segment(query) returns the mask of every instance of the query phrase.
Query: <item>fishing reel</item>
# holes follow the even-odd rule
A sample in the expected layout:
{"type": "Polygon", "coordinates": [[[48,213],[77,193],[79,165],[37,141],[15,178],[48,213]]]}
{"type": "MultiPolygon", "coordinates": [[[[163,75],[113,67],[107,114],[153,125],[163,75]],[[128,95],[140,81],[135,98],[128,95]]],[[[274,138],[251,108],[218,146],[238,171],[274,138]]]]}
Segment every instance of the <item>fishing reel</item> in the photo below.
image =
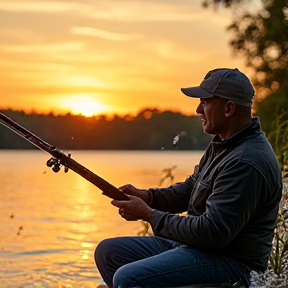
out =
{"type": "MultiPolygon", "coordinates": [[[[57,173],[58,172],[60,171],[62,165],[61,160],[58,159],[54,157],[50,158],[46,163],[46,164],[48,167],[52,167],[53,172],[57,173]]],[[[65,165],[64,172],[67,173],[69,169],[65,165]]],[[[71,158],[71,154],[69,152],[68,157],[71,158]]]]}
{"type": "Polygon", "coordinates": [[[52,169],[55,173],[59,172],[61,167],[61,163],[60,160],[57,159],[52,157],[52,158],[49,159],[46,163],[46,164],[48,167],[52,167],[52,169]]]}

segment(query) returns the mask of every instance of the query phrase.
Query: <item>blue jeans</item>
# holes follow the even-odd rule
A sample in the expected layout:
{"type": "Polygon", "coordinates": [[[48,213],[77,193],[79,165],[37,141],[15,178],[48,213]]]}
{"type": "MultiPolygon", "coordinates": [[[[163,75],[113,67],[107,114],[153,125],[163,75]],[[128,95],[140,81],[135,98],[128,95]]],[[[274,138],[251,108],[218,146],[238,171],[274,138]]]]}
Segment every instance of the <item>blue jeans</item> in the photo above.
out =
{"type": "Polygon", "coordinates": [[[111,288],[151,287],[172,287],[191,286],[200,287],[196,284],[214,285],[218,287],[224,283],[233,286],[249,287],[250,283],[250,272],[246,267],[227,257],[195,249],[173,241],[153,236],[137,236],[133,237],[120,237],[103,240],[98,245],[95,251],[95,262],[102,277],[106,284],[111,288]]]}

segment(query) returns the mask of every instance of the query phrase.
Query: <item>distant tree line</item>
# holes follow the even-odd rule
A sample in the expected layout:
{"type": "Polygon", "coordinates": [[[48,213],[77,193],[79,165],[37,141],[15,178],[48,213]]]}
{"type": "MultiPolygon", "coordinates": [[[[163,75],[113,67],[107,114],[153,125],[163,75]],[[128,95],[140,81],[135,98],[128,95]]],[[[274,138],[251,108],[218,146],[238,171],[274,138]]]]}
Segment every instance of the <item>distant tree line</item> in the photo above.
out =
{"type": "MultiPolygon", "coordinates": [[[[35,113],[27,114],[22,111],[9,110],[0,110],[4,114],[45,141],[61,149],[75,150],[80,149],[134,150],[173,150],[177,149],[182,150],[204,150],[211,139],[211,136],[204,133],[198,116],[189,116],[169,111],[160,112],[156,109],[143,109],[138,115],[134,117],[127,115],[122,117],[115,115],[111,118],[104,115],[92,117],[86,117],[79,115],[65,114],[67,115],[55,115],[51,113],[47,115],[39,114],[35,113]]],[[[35,147],[3,125],[0,125],[0,149],[30,149],[35,147]]]]}

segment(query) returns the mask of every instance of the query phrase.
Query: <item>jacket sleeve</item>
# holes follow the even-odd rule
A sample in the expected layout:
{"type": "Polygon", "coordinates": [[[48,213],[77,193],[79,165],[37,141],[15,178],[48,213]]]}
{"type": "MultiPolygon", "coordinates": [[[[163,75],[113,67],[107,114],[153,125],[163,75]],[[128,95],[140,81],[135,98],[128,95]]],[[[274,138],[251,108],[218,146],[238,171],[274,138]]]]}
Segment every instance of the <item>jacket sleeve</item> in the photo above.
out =
{"type": "Polygon", "coordinates": [[[263,176],[260,172],[251,165],[239,162],[219,173],[217,177],[211,186],[212,192],[206,202],[206,211],[202,214],[198,216],[180,216],[156,210],[152,211],[151,225],[155,236],[159,236],[201,249],[210,250],[220,249],[229,243],[243,228],[257,208],[260,196],[265,198],[267,194],[267,185],[263,176]]]}
{"type": "Polygon", "coordinates": [[[188,210],[189,201],[191,193],[195,184],[197,175],[198,174],[199,166],[195,166],[194,174],[188,177],[185,181],[174,184],[167,188],[152,188],[148,189],[152,192],[152,203],[151,208],[154,208],[158,210],[173,213],[181,213],[188,210]]]}

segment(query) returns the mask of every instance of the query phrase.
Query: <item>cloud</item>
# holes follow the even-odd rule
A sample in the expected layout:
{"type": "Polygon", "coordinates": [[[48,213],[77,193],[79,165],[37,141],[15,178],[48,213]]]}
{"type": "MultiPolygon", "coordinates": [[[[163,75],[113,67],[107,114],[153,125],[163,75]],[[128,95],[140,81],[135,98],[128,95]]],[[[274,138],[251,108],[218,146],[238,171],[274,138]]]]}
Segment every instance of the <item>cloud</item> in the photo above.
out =
{"type": "Polygon", "coordinates": [[[80,5],[76,3],[66,2],[57,1],[59,2],[47,1],[18,1],[2,0],[1,3],[0,7],[0,11],[13,12],[43,12],[48,13],[63,12],[67,12],[70,10],[76,10],[79,6],[80,5]]]}
{"type": "Polygon", "coordinates": [[[37,63],[30,61],[23,62],[17,61],[9,61],[3,60],[2,62],[1,60],[1,65],[2,69],[6,69],[6,71],[12,69],[14,70],[13,74],[15,71],[19,71],[32,72],[40,72],[38,71],[45,72],[61,72],[65,73],[70,71],[72,67],[72,65],[49,62],[37,62],[37,63]]]}
{"type": "Polygon", "coordinates": [[[101,2],[102,6],[97,4],[97,10],[96,7],[90,7],[88,11],[86,7],[82,6],[82,10],[81,12],[93,18],[104,20],[112,21],[131,22],[164,22],[168,21],[171,22],[181,22],[194,21],[201,18],[190,5],[169,4],[157,3],[158,2],[153,3],[144,1],[121,1],[117,2],[111,1],[101,2]]]}
{"type": "Polygon", "coordinates": [[[95,28],[87,27],[73,27],[72,26],[71,31],[72,34],[90,36],[97,37],[108,40],[113,41],[130,41],[139,39],[143,36],[140,34],[125,34],[115,33],[95,28]]]}
{"type": "Polygon", "coordinates": [[[43,1],[39,0],[35,1],[29,1],[17,0],[13,1],[9,0],[1,0],[0,11],[23,13],[62,13],[77,12],[77,14],[87,17],[110,21],[135,22],[162,22],[160,21],[178,22],[197,21],[204,15],[199,15],[199,10],[204,11],[200,3],[194,3],[184,4],[184,1],[176,0],[180,3],[162,3],[142,1],[131,1],[127,0],[121,1],[89,1],[85,2],[80,0],[72,2],[73,1],[43,1]]]}
{"type": "Polygon", "coordinates": [[[27,45],[10,45],[2,46],[1,50],[6,52],[15,53],[52,53],[57,52],[57,53],[61,52],[72,51],[80,51],[84,49],[85,47],[85,43],[77,42],[63,42],[65,43],[47,44],[27,45]]]}

